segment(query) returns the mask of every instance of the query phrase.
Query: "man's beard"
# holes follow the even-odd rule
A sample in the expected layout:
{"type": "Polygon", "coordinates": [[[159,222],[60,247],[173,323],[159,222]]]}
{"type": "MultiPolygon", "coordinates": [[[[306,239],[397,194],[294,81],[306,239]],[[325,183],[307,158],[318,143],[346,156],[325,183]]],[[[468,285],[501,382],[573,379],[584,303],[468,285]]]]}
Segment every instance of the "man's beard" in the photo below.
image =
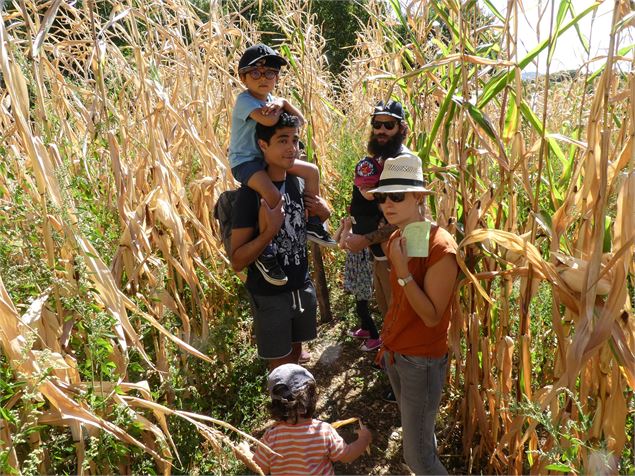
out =
{"type": "Polygon", "coordinates": [[[400,130],[398,133],[391,137],[388,141],[381,145],[377,140],[377,136],[371,132],[371,134],[367,148],[369,154],[374,157],[391,158],[397,156],[401,149],[405,135],[400,130]]]}

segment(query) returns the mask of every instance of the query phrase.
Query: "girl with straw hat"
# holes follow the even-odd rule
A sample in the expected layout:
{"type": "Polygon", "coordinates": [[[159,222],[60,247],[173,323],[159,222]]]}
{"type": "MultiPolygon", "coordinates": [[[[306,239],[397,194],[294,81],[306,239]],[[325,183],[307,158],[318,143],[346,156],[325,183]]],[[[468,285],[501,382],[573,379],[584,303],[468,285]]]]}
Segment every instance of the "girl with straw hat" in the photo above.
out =
{"type": "Polygon", "coordinates": [[[385,318],[381,334],[383,344],[378,356],[378,362],[383,362],[400,409],[403,432],[403,449],[405,462],[415,474],[448,474],[437,454],[434,428],[445,380],[448,356],[447,332],[451,317],[458,270],[456,259],[457,243],[447,231],[425,219],[425,196],[432,193],[425,185],[420,158],[411,154],[403,154],[386,160],[377,188],[372,190],[388,222],[398,227],[388,242],[388,256],[391,266],[392,301],[385,318]]]}

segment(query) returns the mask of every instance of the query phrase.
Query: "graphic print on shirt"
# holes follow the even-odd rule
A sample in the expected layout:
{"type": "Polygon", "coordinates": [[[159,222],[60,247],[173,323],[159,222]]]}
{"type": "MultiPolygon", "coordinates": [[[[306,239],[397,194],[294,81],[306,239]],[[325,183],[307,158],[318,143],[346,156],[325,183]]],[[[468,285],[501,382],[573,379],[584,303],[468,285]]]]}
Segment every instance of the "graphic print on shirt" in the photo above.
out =
{"type": "Polygon", "coordinates": [[[306,257],[306,230],[304,224],[304,211],[302,205],[292,200],[287,192],[285,195],[285,215],[284,222],[278,234],[271,243],[275,253],[282,259],[281,265],[285,266],[292,265],[299,266],[301,259],[306,257]]]}

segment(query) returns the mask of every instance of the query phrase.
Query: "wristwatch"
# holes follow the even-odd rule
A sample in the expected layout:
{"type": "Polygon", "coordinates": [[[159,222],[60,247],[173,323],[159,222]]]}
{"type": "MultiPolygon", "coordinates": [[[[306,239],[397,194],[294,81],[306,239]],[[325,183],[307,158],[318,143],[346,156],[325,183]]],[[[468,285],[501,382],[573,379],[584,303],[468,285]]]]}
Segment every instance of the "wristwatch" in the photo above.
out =
{"type": "Polygon", "coordinates": [[[413,281],[414,278],[413,277],[410,273],[407,277],[403,278],[397,278],[397,280],[398,284],[402,287],[405,287],[409,282],[413,281]]]}

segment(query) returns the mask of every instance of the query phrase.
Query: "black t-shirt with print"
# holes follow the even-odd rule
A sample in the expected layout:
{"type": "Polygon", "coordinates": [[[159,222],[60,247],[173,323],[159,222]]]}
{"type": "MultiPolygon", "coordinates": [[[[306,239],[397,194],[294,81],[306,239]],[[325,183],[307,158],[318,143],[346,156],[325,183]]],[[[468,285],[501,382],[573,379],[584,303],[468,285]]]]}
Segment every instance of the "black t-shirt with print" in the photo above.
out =
{"type": "MultiPolygon", "coordinates": [[[[267,282],[253,264],[248,267],[246,287],[254,295],[275,295],[304,288],[309,281],[308,267],[305,212],[303,197],[303,191],[304,185],[301,179],[288,174],[285,182],[273,182],[279,190],[285,184],[284,196],[285,200],[285,216],[283,224],[279,232],[273,239],[271,245],[281,267],[288,277],[288,283],[283,286],[276,286],[267,282]]],[[[255,191],[244,185],[239,190],[234,204],[232,220],[232,229],[239,228],[253,228],[257,234],[258,226],[259,196],[255,191]]]]}

